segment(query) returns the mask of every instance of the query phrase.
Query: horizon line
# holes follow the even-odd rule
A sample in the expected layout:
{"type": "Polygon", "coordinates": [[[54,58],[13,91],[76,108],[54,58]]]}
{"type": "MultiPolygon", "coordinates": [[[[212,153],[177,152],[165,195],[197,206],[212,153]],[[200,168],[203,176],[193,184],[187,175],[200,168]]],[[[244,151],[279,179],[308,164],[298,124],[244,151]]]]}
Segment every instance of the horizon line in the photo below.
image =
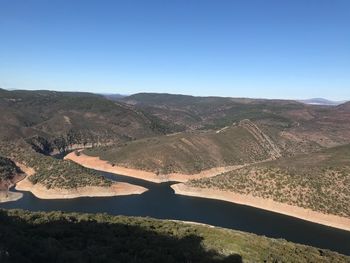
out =
{"type": "Polygon", "coordinates": [[[277,98],[257,97],[253,97],[231,96],[209,95],[205,95],[203,96],[190,94],[178,93],[160,92],[156,92],[142,91],[134,93],[126,94],[115,92],[94,92],[90,91],[72,90],[49,89],[24,89],[10,88],[0,87],[2,89],[9,91],[52,91],[57,92],[86,93],[104,95],[118,95],[126,97],[137,94],[157,94],[176,95],[196,97],[208,97],[227,98],[242,99],[265,100],[288,100],[302,102],[310,100],[316,100],[318,99],[341,104],[350,101],[350,99],[346,99],[336,100],[320,96],[319,97],[301,98],[277,98]]]}

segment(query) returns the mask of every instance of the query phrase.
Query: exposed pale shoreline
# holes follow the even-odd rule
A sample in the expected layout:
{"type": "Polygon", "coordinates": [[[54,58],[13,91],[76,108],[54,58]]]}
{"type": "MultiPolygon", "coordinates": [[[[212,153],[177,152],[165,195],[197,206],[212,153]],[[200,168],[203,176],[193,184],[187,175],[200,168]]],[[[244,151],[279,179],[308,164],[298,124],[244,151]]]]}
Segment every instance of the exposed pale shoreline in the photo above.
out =
{"type": "Polygon", "coordinates": [[[72,152],[65,156],[65,159],[73,161],[87,168],[128,176],[158,183],[171,181],[182,182],[171,186],[176,194],[199,197],[226,201],[238,204],[250,206],[298,218],[304,220],[344,230],[350,231],[350,219],[339,216],[317,212],[312,210],[286,204],[267,199],[225,191],[210,189],[191,187],[184,184],[183,183],[191,179],[195,179],[207,177],[212,177],[221,173],[243,167],[243,165],[237,166],[222,167],[210,169],[194,175],[182,174],[172,173],[174,174],[158,175],[151,172],[135,169],[118,166],[113,166],[106,161],[102,160],[98,157],[94,157],[86,155],[81,152],[79,156],[72,152]]]}
{"type": "Polygon", "coordinates": [[[81,197],[106,197],[126,195],[137,194],[142,194],[149,189],[139,186],[126,183],[121,182],[113,183],[111,187],[88,186],[79,188],[71,189],[54,189],[56,188],[47,189],[44,185],[38,184],[32,184],[27,178],[36,172],[31,168],[27,167],[21,164],[17,164],[28,176],[16,184],[15,189],[21,191],[29,191],[33,193],[37,198],[44,199],[69,199],[81,197]]]}
{"type": "Polygon", "coordinates": [[[178,183],[171,186],[171,187],[175,192],[176,194],[190,196],[207,198],[226,201],[238,204],[245,205],[282,214],[294,217],[308,221],[344,230],[350,231],[350,219],[334,215],[321,213],[300,207],[290,205],[274,201],[275,200],[261,198],[250,195],[245,195],[231,192],[212,189],[201,188],[193,187],[188,186],[182,183],[178,183]]]}
{"type": "Polygon", "coordinates": [[[13,192],[9,190],[6,192],[7,191],[2,191],[2,193],[0,193],[0,203],[10,202],[12,201],[16,201],[22,198],[24,194],[16,192],[13,192]]]}
{"type": "Polygon", "coordinates": [[[157,183],[167,182],[171,181],[178,182],[187,182],[188,180],[212,177],[222,173],[230,171],[243,167],[243,165],[230,166],[222,167],[218,167],[206,170],[196,174],[184,174],[180,173],[162,174],[158,175],[155,173],[137,169],[123,167],[121,166],[113,166],[107,161],[102,160],[98,157],[94,157],[86,155],[81,152],[79,156],[72,152],[67,154],[64,158],[75,162],[87,168],[113,173],[136,178],[157,183]]]}

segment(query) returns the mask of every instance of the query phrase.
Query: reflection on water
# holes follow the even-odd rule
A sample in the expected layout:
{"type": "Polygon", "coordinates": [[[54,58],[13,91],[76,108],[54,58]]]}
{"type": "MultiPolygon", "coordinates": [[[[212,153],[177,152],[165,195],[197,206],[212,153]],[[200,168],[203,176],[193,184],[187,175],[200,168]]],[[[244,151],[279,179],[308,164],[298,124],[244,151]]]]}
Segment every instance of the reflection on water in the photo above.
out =
{"type": "Polygon", "coordinates": [[[287,239],[287,240],[323,248],[327,248],[341,253],[350,255],[350,232],[324,226],[275,213],[255,208],[222,201],[202,198],[175,195],[173,190],[169,187],[173,183],[166,183],[158,184],[137,179],[103,172],[99,172],[103,175],[113,180],[131,183],[143,186],[150,190],[140,195],[136,195],[112,197],[81,198],[65,200],[42,200],[35,197],[30,193],[25,192],[23,198],[15,202],[0,204],[0,208],[20,208],[35,211],[48,211],[57,210],[94,213],[101,212],[115,215],[146,216],[163,219],[173,219],[199,222],[239,230],[250,232],[271,237],[287,239]]]}

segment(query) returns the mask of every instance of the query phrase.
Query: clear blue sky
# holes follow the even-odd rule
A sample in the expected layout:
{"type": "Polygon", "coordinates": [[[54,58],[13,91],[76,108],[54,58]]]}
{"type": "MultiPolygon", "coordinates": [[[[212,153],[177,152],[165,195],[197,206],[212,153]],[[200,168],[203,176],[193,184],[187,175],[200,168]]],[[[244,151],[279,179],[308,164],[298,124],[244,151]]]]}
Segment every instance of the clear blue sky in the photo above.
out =
{"type": "Polygon", "coordinates": [[[71,0],[0,0],[0,87],[16,89],[41,89],[72,90],[129,94],[139,92],[159,92],[240,97],[297,98],[324,97],[337,100],[350,99],[350,0],[344,0],[197,0],[165,0],[85,1],[71,0]]]}

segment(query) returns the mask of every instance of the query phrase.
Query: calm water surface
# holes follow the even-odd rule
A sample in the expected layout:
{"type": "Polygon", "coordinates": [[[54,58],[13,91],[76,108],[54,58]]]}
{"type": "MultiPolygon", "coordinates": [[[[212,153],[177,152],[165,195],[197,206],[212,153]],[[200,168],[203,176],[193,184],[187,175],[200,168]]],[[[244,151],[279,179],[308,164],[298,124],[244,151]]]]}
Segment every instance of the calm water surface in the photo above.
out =
{"type": "Polygon", "coordinates": [[[42,200],[35,197],[29,192],[24,192],[23,198],[18,201],[0,204],[0,208],[18,208],[35,211],[49,211],[58,210],[74,212],[87,212],[92,213],[103,212],[115,215],[142,216],[148,216],[163,219],[174,219],[200,222],[222,227],[245,231],[276,238],[282,238],[291,241],[323,248],[327,248],[345,254],[350,255],[350,232],[328,227],[287,216],[255,208],[242,205],[238,205],[223,201],[209,199],[176,195],[170,187],[171,183],[166,183],[158,184],[123,176],[100,172],[104,176],[114,180],[131,183],[143,186],[150,190],[141,195],[135,195],[115,197],[102,197],[53,200],[42,200]]]}

